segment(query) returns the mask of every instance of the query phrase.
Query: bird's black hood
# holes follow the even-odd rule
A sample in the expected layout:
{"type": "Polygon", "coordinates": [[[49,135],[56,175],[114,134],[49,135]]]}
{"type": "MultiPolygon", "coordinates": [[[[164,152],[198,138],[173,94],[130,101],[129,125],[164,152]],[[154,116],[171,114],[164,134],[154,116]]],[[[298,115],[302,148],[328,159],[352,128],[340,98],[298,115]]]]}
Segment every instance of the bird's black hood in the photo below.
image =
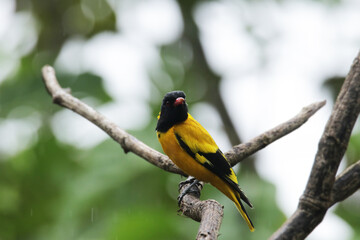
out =
{"type": "Polygon", "coordinates": [[[185,100],[186,96],[184,92],[182,91],[173,91],[168,93],[164,96],[161,108],[160,116],[157,123],[156,130],[160,132],[164,132],[168,131],[171,127],[178,123],[180,123],[184,121],[188,118],[188,110],[187,105],[185,100]]]}

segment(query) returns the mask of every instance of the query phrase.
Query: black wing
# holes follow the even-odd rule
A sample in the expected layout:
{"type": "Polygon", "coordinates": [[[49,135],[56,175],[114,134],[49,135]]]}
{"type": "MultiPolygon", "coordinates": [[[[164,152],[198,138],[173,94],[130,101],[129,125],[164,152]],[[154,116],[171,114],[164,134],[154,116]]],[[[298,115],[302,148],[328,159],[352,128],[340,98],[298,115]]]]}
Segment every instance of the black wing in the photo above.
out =
{"type": "Polygon", "coordinates": [[[221,150],[218,148],[216,152],[210,153],[206,153],[199,151],[193,151],[186,143],[179,134],[175,134],[180,146],[194,159],[227,183],[229,186],[240,194],[241,199],[251,207],[252,205],[246,196],[235,181],[231,180],[236,178],[235,174],[231,168],[231,167],[221,150]],[[203,159],[207,159],[204,161],[203,159]]]}

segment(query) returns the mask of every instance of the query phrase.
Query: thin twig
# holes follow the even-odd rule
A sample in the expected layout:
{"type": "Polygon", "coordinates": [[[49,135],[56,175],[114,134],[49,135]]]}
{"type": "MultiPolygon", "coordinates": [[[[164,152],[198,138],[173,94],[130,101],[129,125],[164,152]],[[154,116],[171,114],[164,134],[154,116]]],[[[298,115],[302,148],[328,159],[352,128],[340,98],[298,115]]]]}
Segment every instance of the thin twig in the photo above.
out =
{"type": "Polygon", "coordinates": [[[248,141],[250,142],[243,143],[233,147],[232,149],[225,154],[231,165],[233,166],[258,151],[264,148],[273,142],[293,131],[300,127],[302,125],[322,107],[325,105],[326,101],[321,101],[309,105],[303,108],[297,115],[285,122],[248,141]]]}
{"type": "MultiPolygon", "coordinates": [[[[301,198],[297,209],[293,215],[272,235],[271,239],[304,239],[322,220],[325,215],[327,210],[333,203],[334,198],[333,191],[336,173],[341,160],[346,150],[353,127],[360,111],[360,52],[354,61],[338,96],[332,112],[318,145],[318,149],[308,182],[305,190],[301,198]]],[[[340,179],[346,179],[347,174],[344,173],[340,179]]]]}
{"type": "Polygon", "coordinates": [[[82,116],[103,130],[118,143],[119,143],[126,153],[130,151],[156,166],[169,172],[175,173],[186,176],[178,167],[174,165],[168,157],[153,149],[125,131],[121,129],[103,115],[73,96],[63,89],[62,89],[57,80],[55,74],[55,70],[50,66],[44,66],[42,69],[43,79],[47,90],[52,97],[54,103],[67,108],[82,116]]]}

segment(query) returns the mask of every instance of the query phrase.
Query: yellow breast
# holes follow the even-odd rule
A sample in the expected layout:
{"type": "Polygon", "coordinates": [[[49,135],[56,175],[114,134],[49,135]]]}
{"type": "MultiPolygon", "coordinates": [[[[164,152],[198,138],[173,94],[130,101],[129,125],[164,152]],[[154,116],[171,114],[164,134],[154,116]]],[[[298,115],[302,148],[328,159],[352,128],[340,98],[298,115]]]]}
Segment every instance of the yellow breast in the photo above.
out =
{"type": "Polygon", "coordinates": [[[207,182],[211,182],[211,181],[215,176],[212,172],[207,169],[193,158],[185,151],[182,149],[177,140],[174,131],[174,126],[167,131],[167,132],[163,133],[157,132],[157,136],[159,141],[162,146],[164,152],[174,163],[176,165],[183,171],[188,175],[192,176],[201,181],[207,182]]]}

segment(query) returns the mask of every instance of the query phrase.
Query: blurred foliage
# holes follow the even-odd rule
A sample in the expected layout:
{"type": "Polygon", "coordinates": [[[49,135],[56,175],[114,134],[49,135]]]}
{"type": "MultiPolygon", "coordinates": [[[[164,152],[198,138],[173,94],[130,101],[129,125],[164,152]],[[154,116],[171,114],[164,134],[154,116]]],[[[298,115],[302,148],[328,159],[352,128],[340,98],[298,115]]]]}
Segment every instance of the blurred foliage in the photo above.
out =
{"type": "MultiPolygon", "coordinates": [[[[37,112],[40,116],[41,125],[29,147],[11,156],[0,155],[0,240],[34,239],[193,239],[196,234],[199,224],[177,214],[177,185],[181,178],[158,169],[147,163],[131,153],[125,154],[118,144],[110,139],[86,151],[61,143],[54,135],[50,126],[52,116],[62,108],[53,104],[42,83],[40,70],[44,64],[53,65],[66,40],[78,36],[87,39],[101,32],[108,31],[116,31],[116,14],[106,0],[53,0],[49,1],[31,0],[16,0],[17,12],[28,11],[36,18],[38,39],[33,50],[21,58],[18,70],[0,85],[0,120],[14,117],[23,118],[37,112]]],[[[184,89],[192,103],[206,101],[213,104],[222,117],[227,115],[219,93],[220,78],[209,69],[200,46],[199,36],[190,15],[196,3],[204,1],[179,1],[180,7],[185,18],[185,32],[177,41],[159,49],[162,63],[161,69],[149,70],[149,75],[152,81],[151,87],[162,95],[168,89],[184,89]]],[[[250,233],[232,203],[211,186],[206,186],[202,193],[202,198],[213,198],[225,205],[225,215],[221,230],[220,239],[234,239],[240,236],[244,239],[265,239],[278,228],[286,218],[277,206],[275,199],[276,188],[257,175],[253,166],[241,167],[239,182],[248,187],[244,189],[256,208],[249,213],[257,229],[254,233],[250,233]]],[[[104,88],[102,78],[88,72],[76,76],[57,71],[62,86],[71,88],[72,94],[79,98],[91,97],[96,99],[99,105],[113,101],[104,88]]],[[[157,150],[161,151],[154,134],[155,118],[159,110],[160,99],[154,97],[148,102],[153,118],[146,127],[129,132],[157,150]]],[[[340,215],[351,224],[356,224],[356,216],[341,205],[338,210],[340,215]]],[[[359,136],[354,135],[349,148],[353,159],[358,158],[359,136]]],[[[236,136],[229,137],[230,141],[241,137],[233,130],[236,136]]],[[[223,118],[224,126],[228,127],[229,119],[223,118]]],[[[7,141],[3,135],[1,141],[7,141]]]]}

